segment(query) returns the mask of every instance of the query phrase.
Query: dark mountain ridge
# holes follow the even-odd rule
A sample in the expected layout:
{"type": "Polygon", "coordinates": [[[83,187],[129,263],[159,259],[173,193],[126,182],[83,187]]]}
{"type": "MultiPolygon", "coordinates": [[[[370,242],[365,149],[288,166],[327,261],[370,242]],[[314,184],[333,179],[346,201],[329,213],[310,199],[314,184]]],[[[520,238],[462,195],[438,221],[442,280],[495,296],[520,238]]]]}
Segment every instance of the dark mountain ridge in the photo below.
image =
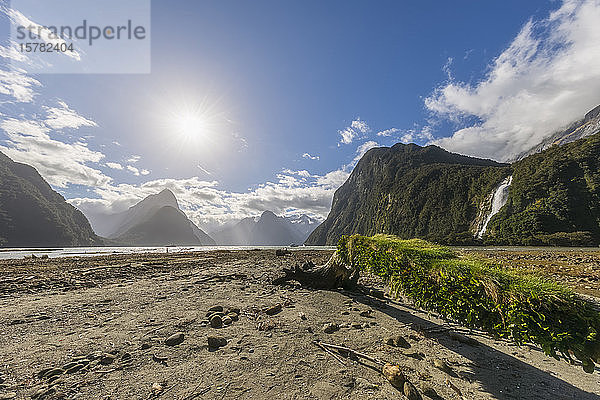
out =
{"type": "Polygon", "coordinates": [[[105,241],[95,234],[85,216],[78,210],[67,202],[59,193],[55,192],[34,168],[28,165],[15,162],[0,152],[0,246],[7,247],[51,247],[103,245],[105,241]]]}
{"type": "Polygon", "coordinates": [[[114,221],[113,232],[108,236],[118,243],[130,245],[147,246],[180,245],[215,245],[214,240],[194,224],[179,207],[176,197],[169,189],[165,189],[158,193],[147,197],[127,210],[111,217],[114,221]]]}
{"type": "MultiPolygon", "coordinates": [[[[506,164],[450,153],[436,146],[426,146],[397,144],[390,148],[377,148],[369,150],[359,162],[346,182],[336,191],[328,218],[309,236],[306,243],[318,245],[335,244],[342,235],[387,233],[406,238],[416,237],[449,244],[572,245],[600,245],[600,134],[587,135],[571,142],[558,143],[512,164],[506,164]],[[495,215],[491,210],[500,189],[505,190],[499,210],[495,215]]],[[[591,129],[600,115],[600,107],[585,116],[584,125],[591,129]]]]}

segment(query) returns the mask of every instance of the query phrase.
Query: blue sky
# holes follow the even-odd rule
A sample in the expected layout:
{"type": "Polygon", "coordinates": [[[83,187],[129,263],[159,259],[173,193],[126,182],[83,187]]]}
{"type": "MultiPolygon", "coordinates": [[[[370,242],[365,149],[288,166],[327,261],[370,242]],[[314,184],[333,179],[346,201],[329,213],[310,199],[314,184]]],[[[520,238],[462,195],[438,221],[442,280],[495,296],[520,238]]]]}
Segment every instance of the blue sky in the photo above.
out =
{"type": "MultiPolygon", "coordinates": [[[[491,2],[389,1],[151,1],[151,74],[33,74],[11,70],[9,27],[18,3],[6,4],[1,20],[0,65],[5,75],[0,81],[0,149],[15,160],[33,164],[54,187],[88,215],[121,210],[164,186],[172,188],[191,219],[206,227],[270,209],[279,214],[307,214],[320,218],[326,216],[334,190],[343,182],[361,153],[370,147],[404,142],[433,143],[464,154],[508,160],[600,103],[599,29],[595,25],[600,12],[598,1],[528,1],[491,2]],[[67,122],[47,122],[49,114],[67,122]]],[[[35,10],[24,16],[42,25],[52,25],[48,15],[35,15],[35,10]]]]}

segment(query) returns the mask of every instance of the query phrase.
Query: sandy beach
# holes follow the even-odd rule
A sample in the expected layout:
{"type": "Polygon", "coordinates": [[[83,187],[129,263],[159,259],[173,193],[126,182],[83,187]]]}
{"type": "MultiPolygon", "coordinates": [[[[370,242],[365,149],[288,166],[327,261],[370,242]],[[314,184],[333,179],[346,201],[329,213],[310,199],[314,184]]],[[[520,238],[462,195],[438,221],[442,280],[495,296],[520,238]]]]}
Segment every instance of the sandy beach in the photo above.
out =
{"type": "MultiPolygon", "coordinates": [[[[297,250],[280,257],[272,250],[223,251],[170,254],[142,254],[60,259],[5,260],[0,263],[0,399],[266,399],[401,399],[404,395],[388,383],[373,363],[356,361],[326,352],[312,343],[318,341],[347,347],[382,361],[399,365],[423,399],[600,399],[600,372],[585,374],[579,366],[552,359],[534,346],[519,346],[452,324],[413,306],[407,299],[391,299],[381,295],[386,285],[371,276],[360,278],[364,287],[375,289],[369,296],[363,292],[308,290],[297,285],[279,286],[271,284],[282,268],[309,260],[324,264],[332,252],[297,250]],[[212,327],[206,315],[217,314],[224,327],[212,327]]],[[[474,251],[507,262],[547,269],[551,275],[587,295],[597,295],[600,252],[566,252],[547,254],[532,252],[474,251]]]]}

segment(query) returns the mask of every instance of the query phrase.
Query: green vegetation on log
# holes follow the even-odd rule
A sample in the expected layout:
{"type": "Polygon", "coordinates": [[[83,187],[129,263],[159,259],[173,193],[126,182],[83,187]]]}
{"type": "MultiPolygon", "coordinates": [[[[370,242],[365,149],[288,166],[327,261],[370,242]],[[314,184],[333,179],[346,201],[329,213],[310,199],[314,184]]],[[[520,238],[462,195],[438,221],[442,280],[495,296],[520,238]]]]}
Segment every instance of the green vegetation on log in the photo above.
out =
{"type": "Polygon", "coordinates": [[[419,239],[403,240],[392,236],[380,235],[369,237],[354,235],[341,237],[337,247],[338,252],[344,262],[367,272],[373,273],[383,278],[389,283],[392,294],[402,293],[411,298],[420,306],[467,326],[479,328],[498,337],[510,338],[519,344],[532,343],[539,344],[545,353],[557,359],[562,357],[571,361],[573,355],[581,361],[586,372],[593,372],[595,363],[600,362],[600,313],[589,303],[580,298],[567,288],[539,275],[524,270],[503,268],[489,260],[463,256],[446,247],[435,245],[419,239]]]}

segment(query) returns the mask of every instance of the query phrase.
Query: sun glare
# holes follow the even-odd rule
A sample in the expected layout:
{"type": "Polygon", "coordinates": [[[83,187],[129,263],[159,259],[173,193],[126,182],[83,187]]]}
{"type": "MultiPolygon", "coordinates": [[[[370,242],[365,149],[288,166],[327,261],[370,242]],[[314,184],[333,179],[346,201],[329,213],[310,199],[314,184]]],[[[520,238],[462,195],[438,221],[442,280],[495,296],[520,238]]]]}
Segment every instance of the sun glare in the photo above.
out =
{"type": "Polygon", "coordinates": [[[175,122],[177,133],[183,137],[190,140],[194,140],[200,138],[206,134],[207,126],[206,120],[200,115],[192,113],[186,113],[188,114],[178,115],[175,122]]]}

